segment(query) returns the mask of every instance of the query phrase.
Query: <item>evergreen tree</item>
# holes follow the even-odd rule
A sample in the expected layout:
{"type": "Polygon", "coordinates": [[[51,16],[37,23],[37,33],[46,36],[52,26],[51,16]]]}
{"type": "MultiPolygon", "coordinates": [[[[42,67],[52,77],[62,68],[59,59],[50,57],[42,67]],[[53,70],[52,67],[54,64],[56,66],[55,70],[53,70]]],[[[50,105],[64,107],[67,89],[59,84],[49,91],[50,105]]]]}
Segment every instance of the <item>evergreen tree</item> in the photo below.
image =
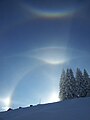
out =
{"type": "Polygon", "coordinates": [[[76,77],[75,78],[72,70],[73,69],[67,69],[66,72],[63,70],[61,75],[59,89],[60,87],[59,96],[60,100],[72,99],[78,97],[87,97],[85,96],[90,97],[90,79],[88,74],[86,70],[84,69],[83,75],[80,69],[78,68],[77,67],[76,73],[76,77]]]}
{"type": "Polygon", "coordinates": [[[70,69],[67,69],[66,74],[65,71],[62,72],[60,82],[60,89],[59,96],[60,100],[71,99],[75,97],[74,92],[75,92],[74,88],[75,90],[75,79],[73,73],[74,72],[70,69]]]}
{"type": "Polygon", "coordinates": [[[87,97],[90,97],[90,79],[89,77],[88,86],[88,91],[87,89],[88,93],[87,91],[87,97]]]}
{"type": "Polygon", "coordinates": [[[77,67],[76,76],[76,89],[75,93],[76,97],[84,97],[85,93],[84,88],[85,87],[83,83],[84,82],[82,73],[80,69],[78,68],[77,67]]]}
{"type": "Polygon", "coordinates": [[[76,86],[75,79],[72,69],[70,69],[70,86],[72,97],[73,98],[75,98],[75,94],[76,86]]]}
{"type": "Polygon", "coordinates": [[[84,81],[84,85],[85,87],[84,86],[85,96],[90,96],[90,79],[88,74],[86,70],[84,69],[83,77],[84,81]]]}
{"type": "Polygon", "coordinates": [[[66,77],[65,78],[66,74],[65,76],[65,70],[63,70],[61,75],[59,88],[60,89],[59,94],[59,98],[60,100],[64,100],[66,95],[65,89],[66,77]]]}
{"type": "Polygon", "coordinates": [[[75,97],[74,93],[75,91],[75,80],[72,69],[67,69],[66,76],[66,85],[65,90],[67,94],[66,95],[66,99],[71,99],[75,97]]]}

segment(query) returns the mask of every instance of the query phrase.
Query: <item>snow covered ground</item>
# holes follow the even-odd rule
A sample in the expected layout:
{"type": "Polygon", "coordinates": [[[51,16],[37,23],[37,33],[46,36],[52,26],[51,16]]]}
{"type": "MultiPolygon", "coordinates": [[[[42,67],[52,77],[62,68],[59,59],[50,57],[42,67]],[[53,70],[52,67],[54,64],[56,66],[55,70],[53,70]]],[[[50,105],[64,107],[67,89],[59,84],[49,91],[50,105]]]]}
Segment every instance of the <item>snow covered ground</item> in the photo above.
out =
{"type": "Polygon", "coordinates": [[[31,107],[17,109],[5,112],[1,112],[0,115],[0,120],[90,120],[90,98],[77,98],[79,99],[69,100],[68,100],[61,102],[46,104],[39,105],[31,107]]]}

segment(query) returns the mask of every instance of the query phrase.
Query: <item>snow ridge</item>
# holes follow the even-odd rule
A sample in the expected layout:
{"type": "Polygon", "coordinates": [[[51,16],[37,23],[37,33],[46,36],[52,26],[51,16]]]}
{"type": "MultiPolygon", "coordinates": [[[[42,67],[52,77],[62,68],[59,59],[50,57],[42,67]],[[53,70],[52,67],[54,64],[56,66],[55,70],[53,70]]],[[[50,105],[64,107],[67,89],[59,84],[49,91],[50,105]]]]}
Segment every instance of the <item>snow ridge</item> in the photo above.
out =
{"type": "Polygon", "coordinates": [[[30,107],[22,108],[9,111],[3,112],[0,113],[0,120],[38,120],[36,119],[41,120],[90,120],[90,98],[88,97],[86,98],[81,98],[69,100],[66,100],[62,102],[51,103],[47,104],[42,104],[30,107]]]}

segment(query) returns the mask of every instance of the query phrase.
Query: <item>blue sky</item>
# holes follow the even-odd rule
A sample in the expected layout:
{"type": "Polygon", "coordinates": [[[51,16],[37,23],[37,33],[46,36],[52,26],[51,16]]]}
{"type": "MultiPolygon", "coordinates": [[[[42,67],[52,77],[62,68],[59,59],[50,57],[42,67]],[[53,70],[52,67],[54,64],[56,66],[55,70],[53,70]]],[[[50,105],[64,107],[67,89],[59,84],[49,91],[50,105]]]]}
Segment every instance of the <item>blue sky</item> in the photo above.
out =
{"type": "Polygon", "coordinates": [[[7,1],[5,0],[1,0],[0,3],[0,94],[1,110],[10,107],[16,108],[20,106],[26,106],[32,104],[45,103],[50,102],[54,102],[58,100],[58,94],[60,75],[63,68],[71,67],[74,71],[78,67],[82,69],[82,71],[85,67],[90,74],[89,61],[90,63],[90,54],[89,56],[90,45],[89,47],[90,41],[90,2],[87,0],[76,0],[78,1],[70,0],[68,2],[65,0],[36,0],[38,1],[30,0],[15,0],[17,1],[11,0],[7,1]]]}

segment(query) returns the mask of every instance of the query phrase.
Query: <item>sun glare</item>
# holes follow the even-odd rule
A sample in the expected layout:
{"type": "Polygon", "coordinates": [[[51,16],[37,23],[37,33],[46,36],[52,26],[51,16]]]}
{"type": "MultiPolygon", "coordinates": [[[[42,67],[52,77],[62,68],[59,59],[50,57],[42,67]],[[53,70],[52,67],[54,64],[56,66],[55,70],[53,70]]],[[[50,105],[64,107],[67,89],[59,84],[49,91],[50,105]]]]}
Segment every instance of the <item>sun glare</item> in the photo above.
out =
{"type": "Polygon", "coordinates": [[[3,102],[5,105],[5,106],[9,106],[11,102],[11,101],[9,97],[8,97],[4,99],[3,102]]]}
{"type": "Polygon", "coordinates": [[[11,102],[11,98],[9,97],[5,97],[7,98],[0,99],[0,101],[2,105],[2,109],[4,110],[8,110],[10,106],[11,102]]]}
{"type": "Polygon", "coordinates": [[[53,92],[50,96],[50,97],[48,101],[49,103],[50,101],[50,103],[59,101],[59,98],[57,93],[53,92]]]}

